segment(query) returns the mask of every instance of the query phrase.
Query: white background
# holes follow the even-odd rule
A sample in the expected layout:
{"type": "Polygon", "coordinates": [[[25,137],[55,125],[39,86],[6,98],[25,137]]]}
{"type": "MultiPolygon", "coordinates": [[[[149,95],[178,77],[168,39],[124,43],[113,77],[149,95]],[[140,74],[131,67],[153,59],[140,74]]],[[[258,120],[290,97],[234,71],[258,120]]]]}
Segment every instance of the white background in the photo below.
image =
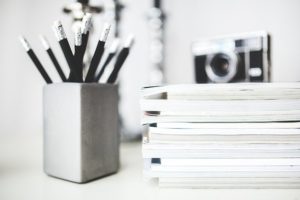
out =
{"type": "MultiPolygon", "coordinates": [[[[167,14],[166,37],[166,78],[169,83],[193,83],[193,63],[190,47],[192,42],[198,38],[208,37],[234,33],[261,30],[268,30],[272,36],[273,81],[300,81],[300,54],[299,50],[300,42],[300,1],[294,0],[228,0],[224,1],[218,0],[165,0],[164,5],[167,14]]],[[[38,39],[38,34],[45,34],[49,39],[66,72],[66,65],[52,32],[51,27],[53,21],[60,18],[68,31],[71,19],[61,13],[62,6],[71,1],[63,0],[0,0],[0,22],[1,26],[0,49],[0,90],[1,94],[0,103],[0,134],[42,134],[42,88],[44,83],[40,76],[21,46],[17,38],[19,34],[24,34],[30,42],[51,76],[58,80],[57,75],[38,39]]],[[[136,43],[128,60],[121,73],[121,93],[122,103],[121,110],[125,117],[125,121],[129,130],[133,132],[139,131],[139,112],[138,101],[140,88],[148,84],[149,61],[148,56],[148,43],[147,14],[150,4],[150,0],[127,0],[123,2],[127,6],[123,13],[122,31],[124,36],[132,32],[136,35],[136,43]]],[[[93,41],[97,40],[103,20],[98,17],[93,41]]],[[[68,37],[73,37],[69,30],[68,37]]]]}

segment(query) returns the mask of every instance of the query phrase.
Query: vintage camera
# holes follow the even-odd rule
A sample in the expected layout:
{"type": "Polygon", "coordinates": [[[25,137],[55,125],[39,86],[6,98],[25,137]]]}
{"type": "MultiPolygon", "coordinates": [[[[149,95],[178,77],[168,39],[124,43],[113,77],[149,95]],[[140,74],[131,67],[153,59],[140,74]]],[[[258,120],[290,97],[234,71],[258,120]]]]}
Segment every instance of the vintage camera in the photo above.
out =
{"type": "Polygon", "coordinates": [[[270,35],[265,32],[256,32],[254,33],[249,33],[232,36],[216,38],[206,40],[193,43],[192,50],[194,57],[196,81],[198,83],[217,83],[240,82],[270,82],[270,71],[271,67],[270,56],[270,35]]]}

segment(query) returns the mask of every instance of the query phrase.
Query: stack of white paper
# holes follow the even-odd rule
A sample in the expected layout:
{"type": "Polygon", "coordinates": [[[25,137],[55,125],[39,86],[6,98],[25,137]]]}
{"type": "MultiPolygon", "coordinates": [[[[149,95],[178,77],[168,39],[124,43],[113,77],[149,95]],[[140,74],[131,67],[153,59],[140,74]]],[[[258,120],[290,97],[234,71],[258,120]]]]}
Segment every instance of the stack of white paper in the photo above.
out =
{"type": "Polygon", "coordinates": [[[300,83],[237,83],[233,84],[207,84],[175,85],[145,88],[142,90],[141,107],[143,112],[142,123],[148,125],[143,141],[144,175],[148,178],[158,178],[160,186],[170,187],[217,188],[300,188],[300,83]]]}

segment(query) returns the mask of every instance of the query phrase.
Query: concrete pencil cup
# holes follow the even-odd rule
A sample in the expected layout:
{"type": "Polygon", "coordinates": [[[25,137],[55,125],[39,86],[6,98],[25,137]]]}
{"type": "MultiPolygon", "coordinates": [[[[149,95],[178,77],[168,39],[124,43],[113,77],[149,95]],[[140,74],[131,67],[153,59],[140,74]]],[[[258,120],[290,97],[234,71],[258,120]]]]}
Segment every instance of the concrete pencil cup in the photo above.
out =
{"type": "Polygon", "coordinates": [[[118,119],[118,86],[111,84],[105,84],[67,83],[58,83],[56,84],[50,84],[45,86],[43,92],[44,142],[44,159],[43,161],[45,173],[51,176],[70,181],[80,183],[86,182],[117,172],[119,165],[119,140],[120,142],[118,119]]]}

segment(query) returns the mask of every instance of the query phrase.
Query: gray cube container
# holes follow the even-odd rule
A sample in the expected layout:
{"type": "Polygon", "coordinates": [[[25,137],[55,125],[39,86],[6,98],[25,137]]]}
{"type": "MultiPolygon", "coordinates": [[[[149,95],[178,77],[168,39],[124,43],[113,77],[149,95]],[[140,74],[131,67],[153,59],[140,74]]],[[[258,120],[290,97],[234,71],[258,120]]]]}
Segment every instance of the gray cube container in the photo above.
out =
{"type": "Polygon", "coordinates": [[[44,143],[44,169],[45,173],[51,176],[74,182],[81,183],[87,182],[100,177],[117,172],[119,165],[119,137],[118,114],[118,89],[117,85],[107,84],[64,83],[50,84],[45,86],[43,92],[44,143]]]}

